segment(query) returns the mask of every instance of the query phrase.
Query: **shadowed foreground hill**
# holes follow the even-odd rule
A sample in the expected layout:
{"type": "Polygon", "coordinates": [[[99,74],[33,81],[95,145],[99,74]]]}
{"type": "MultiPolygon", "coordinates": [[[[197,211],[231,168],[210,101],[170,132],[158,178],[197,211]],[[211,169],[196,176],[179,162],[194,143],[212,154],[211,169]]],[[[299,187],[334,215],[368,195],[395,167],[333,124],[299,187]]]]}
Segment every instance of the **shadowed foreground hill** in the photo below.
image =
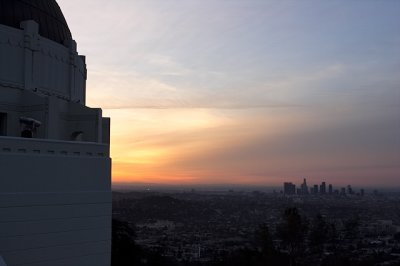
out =
{"type": "Polygon", "coordinates": [[[112,266],[138,266],[142,265],[163,266],[171,266],[176,265],[163,258],[160,253],[151,252],[140,247],[135,244],[135,233],[128,223],[119,221],[114,219],[112,222],[112,266]]]}
{"type": "Polygon", "coordinates": [[[249,193],[234,193],[230,192],[221,194],[207,193],[151,193],[140,193],[114,194],[113,218],[124,222],[113,221],[113,265],[227,266],[296,265],[337,266],[356,265],[399,265],[399,260],[395,255],[400,253],[400,236],[389,231],[373,232],[365,225],[374,225],[375,213],[379,217],[382,208],[387,210],[385,214],[397,221],[396,200],[373,196],[368,198],[326,197],[305,197],[305,203],[295,204],[285,197],[253,192],[249,193]],[[387,239],[387,244],[379,240],[383,238],[387,239]],[[333,207],[346,206],[340,210],[333,207]]]}

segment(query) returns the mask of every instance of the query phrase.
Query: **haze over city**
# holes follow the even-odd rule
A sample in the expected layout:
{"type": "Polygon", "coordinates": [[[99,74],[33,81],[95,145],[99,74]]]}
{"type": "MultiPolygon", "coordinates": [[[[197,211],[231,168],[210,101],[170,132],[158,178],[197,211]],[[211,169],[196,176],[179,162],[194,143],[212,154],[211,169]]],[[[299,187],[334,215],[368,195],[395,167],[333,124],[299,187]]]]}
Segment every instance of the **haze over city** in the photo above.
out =
{"type": "Polygon", "coordinates": [[[400,59],[400,1],[210,1],[152,1],[58,0],[81,52],[87,56],[88,69],[87,100],[89,106],[101,106],[104,115],[112,118],[111,147],[114,183],[279,185],[287,181],[298,183],[306,176],[311,184],[323,181],[343,185],[348,184],[372,186],[398,186],[400,170],[400,59]]]}

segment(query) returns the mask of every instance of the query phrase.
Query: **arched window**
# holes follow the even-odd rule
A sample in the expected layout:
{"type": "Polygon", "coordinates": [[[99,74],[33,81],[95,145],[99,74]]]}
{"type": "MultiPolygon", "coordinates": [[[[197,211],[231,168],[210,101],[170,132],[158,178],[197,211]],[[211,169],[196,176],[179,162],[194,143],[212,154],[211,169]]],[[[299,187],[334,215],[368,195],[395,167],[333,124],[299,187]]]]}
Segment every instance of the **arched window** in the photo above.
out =
{"type": "Polygon", "coordinates": [[[20,117],[21,131],[21,137],[24,138],[31,138],[36,137],[37,129],[37,128],[41,126],[41,122],[32,118],[24,117],[20,117]]]}

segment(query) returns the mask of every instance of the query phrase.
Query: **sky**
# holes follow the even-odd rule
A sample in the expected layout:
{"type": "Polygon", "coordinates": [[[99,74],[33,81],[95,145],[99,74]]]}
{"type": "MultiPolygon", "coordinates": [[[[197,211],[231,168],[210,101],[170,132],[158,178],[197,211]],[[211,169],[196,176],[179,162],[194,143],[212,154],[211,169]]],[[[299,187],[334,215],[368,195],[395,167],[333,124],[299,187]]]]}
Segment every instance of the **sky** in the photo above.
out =
{"type": "Polygon", "coordinates": [[[58,0],[77,43],[79,53],[86,55],[88,65],[87,106],[103,108],[103,114],[112,118],[111,141],[112,171],[113,183],[188,184],[280,185],[285,181],[300,182],[306,176],[311,184],[323,181],[335,184],[350,184],[366,186],[400,186],[400,1],[351,1],[205,0],[106,0],[58,0]]]}

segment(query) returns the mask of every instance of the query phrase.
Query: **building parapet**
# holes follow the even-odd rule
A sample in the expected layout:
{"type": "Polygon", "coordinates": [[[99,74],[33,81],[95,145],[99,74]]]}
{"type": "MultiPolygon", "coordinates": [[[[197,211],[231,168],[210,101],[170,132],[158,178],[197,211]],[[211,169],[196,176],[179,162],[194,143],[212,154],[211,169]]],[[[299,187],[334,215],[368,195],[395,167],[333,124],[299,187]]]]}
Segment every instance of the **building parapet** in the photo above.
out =
{"type": "Polygon", "coordinates": [[[87,157],[109,157],[109,145],[90,142],[66,141],[39,139],[30,139],[10,137],[4,137],[0,136],[0,153],[20,154],[24,154],[44,156],[72,156],[74,157],[78,156],[87,157]]]}

